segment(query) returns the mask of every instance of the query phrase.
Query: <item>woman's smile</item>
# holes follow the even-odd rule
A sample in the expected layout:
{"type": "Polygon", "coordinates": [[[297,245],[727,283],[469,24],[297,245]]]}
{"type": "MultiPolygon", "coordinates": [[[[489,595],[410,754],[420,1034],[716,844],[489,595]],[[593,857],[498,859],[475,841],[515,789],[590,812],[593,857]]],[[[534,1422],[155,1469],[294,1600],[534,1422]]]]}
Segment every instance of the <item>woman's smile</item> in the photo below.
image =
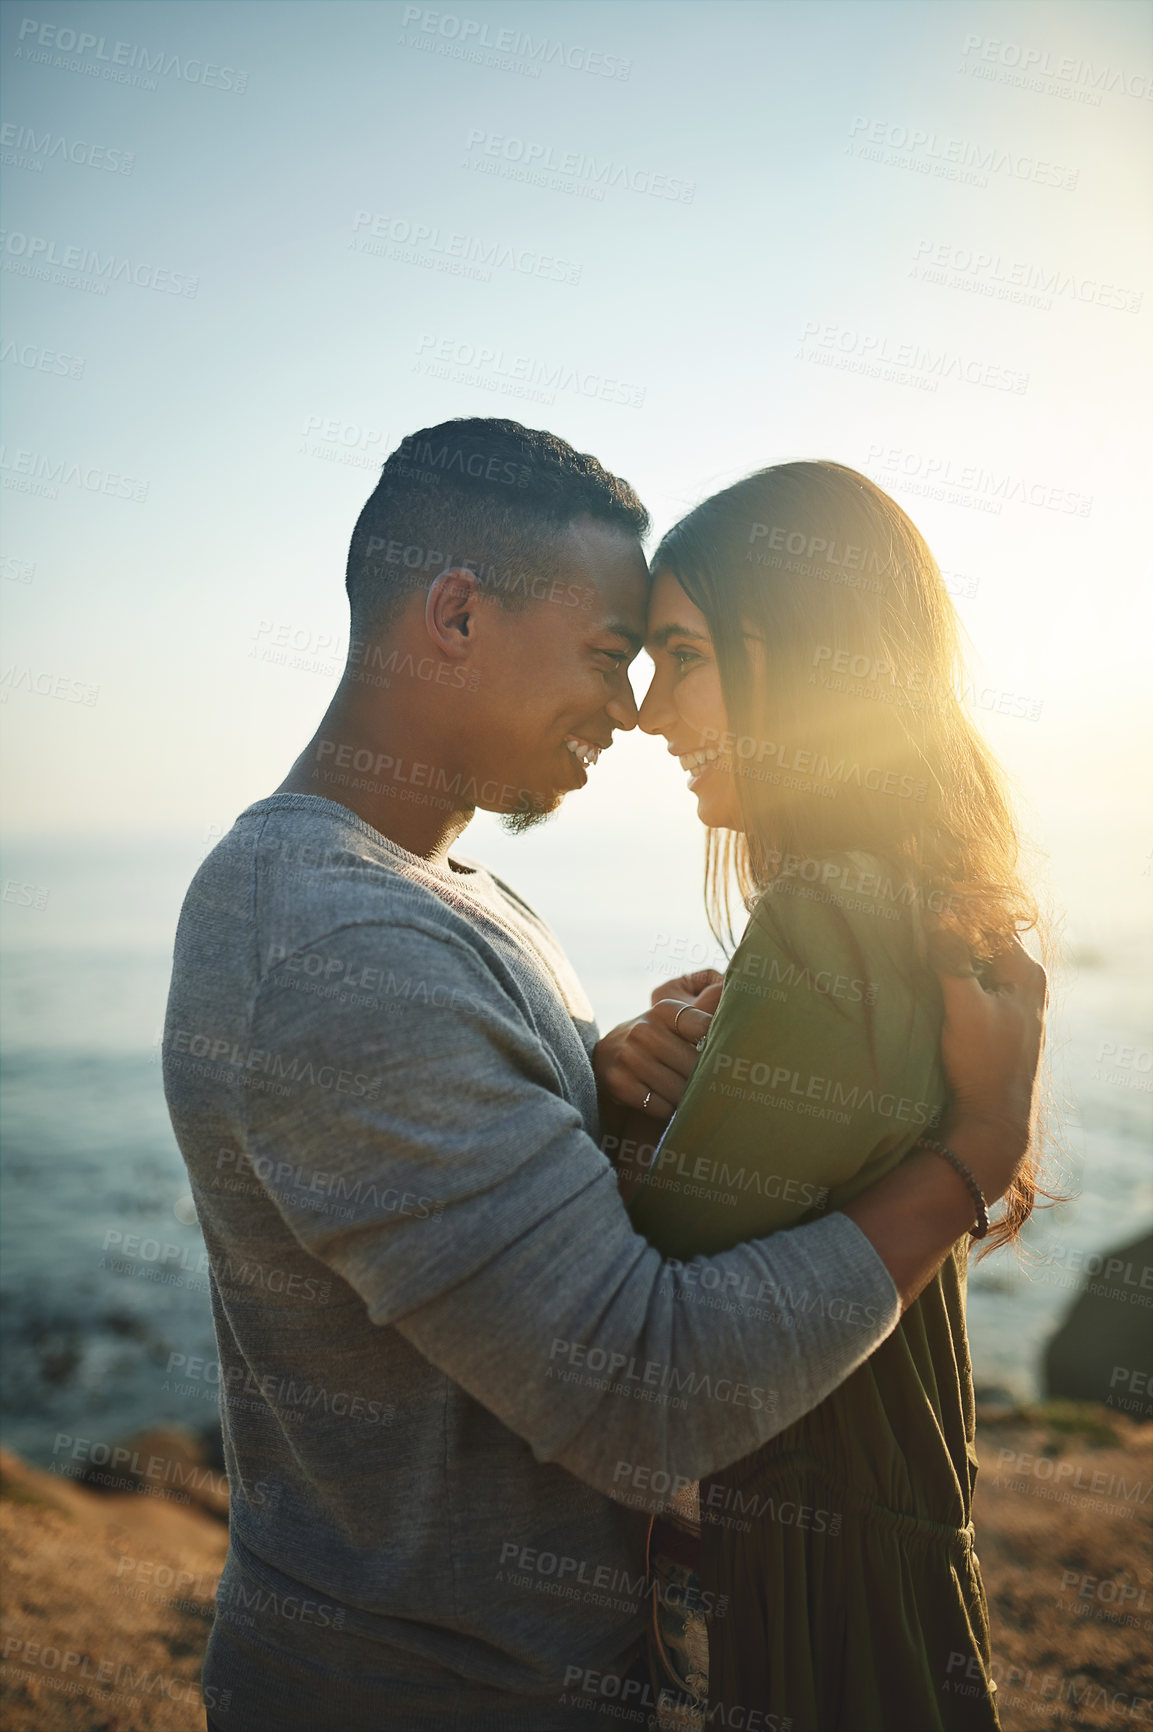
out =
{"type": "Polygon", "coordinates": [[[682,768],[688,776],[688,787],[690,791],[695,791],[708,773],[712,765],[721,760],[721,754],[717,748],[711,746],[685,752],[670,744],[668,749],[671,755],[676,756],[682,768]]]}
{"type": "Polygon", "coordinates": [[[654,664],[653,678],[640,710],[639,724],[646,733],[662,735],[688,777],[688,790],[698,797],[698,818],[709,828],[742,829],[743,822],[731,755],[721,751],[717,743],[729,733],[729,722],[714,647],[707,621],[680,585],[674,574],[667,569],[657,571],[650,599],[646,645],[654,664]]]}

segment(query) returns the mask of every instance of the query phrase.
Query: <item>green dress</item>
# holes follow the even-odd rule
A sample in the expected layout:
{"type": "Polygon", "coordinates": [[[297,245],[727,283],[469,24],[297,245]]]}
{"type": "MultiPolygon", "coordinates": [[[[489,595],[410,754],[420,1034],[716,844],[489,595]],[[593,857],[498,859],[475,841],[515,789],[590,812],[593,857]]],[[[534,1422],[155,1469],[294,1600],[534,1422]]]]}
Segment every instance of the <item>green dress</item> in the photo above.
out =
{"type": "MultiPolygon", "coordinates": [[[[709,1616],[709,1726],[746,1724],[753,1708],[798,1732],[992,1732],[997,1726],[986,1601],[974,1550],[971,1511],[976,1469],[973,1392],[964,1317],[967,1240],[962,1240],[884,1344],[824,1402],[761,1449],[701,1483],[699,1574],[709,1616]]],[[[901,1160],[947,1100],[938,1047],[943,1010],[938,984],[918,945],[923,909],[894,870],[863,854],[823,861],[817,875],[780,878],[759,902],[730,964],[703,1055],[630,1212],[635,1226],[666,1255],[688,1261],[839,1208],[901,1160]]],[[[833,1291],[780,1296],[781,1307],[841,1306],[845,1300],[833,1291]]],[[[765,1311],[766,1328],[787,1326],[787,1315],[765,1311]]]]}

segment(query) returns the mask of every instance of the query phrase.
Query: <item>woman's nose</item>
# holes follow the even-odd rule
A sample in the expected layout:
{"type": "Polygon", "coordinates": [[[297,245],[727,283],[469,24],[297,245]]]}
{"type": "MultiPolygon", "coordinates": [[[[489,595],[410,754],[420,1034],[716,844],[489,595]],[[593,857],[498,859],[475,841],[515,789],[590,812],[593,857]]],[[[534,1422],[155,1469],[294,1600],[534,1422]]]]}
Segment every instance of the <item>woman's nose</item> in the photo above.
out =
{"type": "Polygon", "coordinates": [[[667,707],[659,690],[659,677],[655,672],[639,709],[639,727],[646,733],[652,735],[662,735],[666,733],[665,718],[667,707]]]}

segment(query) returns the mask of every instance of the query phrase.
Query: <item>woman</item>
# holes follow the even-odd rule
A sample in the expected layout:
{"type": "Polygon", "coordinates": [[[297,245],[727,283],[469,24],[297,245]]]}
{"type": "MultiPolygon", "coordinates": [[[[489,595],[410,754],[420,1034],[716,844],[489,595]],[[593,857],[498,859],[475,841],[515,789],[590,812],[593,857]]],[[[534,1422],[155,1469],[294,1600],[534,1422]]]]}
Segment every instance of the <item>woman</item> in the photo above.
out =
{"type": "MultiPolygon", "coordinates": [[[[657,668],[639,720],[681,760],[708,834],[708,897],[715,931],[732,935],[727,889],[734,878],[752,916],[733,955],[701,1059],[630,1209],[634,1223],[665,1255],[689,1260],[840,1207],[932,1133],[947,1101],[939,1050],[942,1002],[926,953],[927,931],[944,927],[966,944],[977,966],[1038,917],[1017,870],[1018,837],[999,771],[960,704],[957,626],[938,570],[923,540],[900,508],[865,477],[831,462],[801,462],[757,472],[706,501],[668,532],[656,554],[647,646],[657,668]]],[[[680,1698],[662,1724],[702,1724],[705,1620],[693,1608],[714,1607],[707,1626],[709,1725],[790,1724],[794,1732],[984,1732],[997,1727],[986,1604],[973,1544],[974,1408],[963,1308],[968,1240],[961,1242],[882,1348],[818,1408],[752,1456],[695,1487],[651,1532],[657,1664],[680,1698]]],[[[1011,1191],[986,1246],[1014,1239],[1033,1205],[1032,1167],[1011,1191]]],[[[779,1296],[782,1313],[839,1302],[829,1293],[779,1296]]]]}

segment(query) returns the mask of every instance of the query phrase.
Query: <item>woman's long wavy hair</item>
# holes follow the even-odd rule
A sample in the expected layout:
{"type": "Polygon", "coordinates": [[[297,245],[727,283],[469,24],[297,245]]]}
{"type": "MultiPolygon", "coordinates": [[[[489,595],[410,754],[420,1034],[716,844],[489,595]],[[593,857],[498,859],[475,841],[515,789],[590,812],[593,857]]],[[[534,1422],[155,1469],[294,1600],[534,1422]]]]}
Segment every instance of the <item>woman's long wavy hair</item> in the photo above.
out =
{"type": "MultiPolygon", "coordinates": [[[[1020,838],[1003,774],[964,707],[958,623],[938,566],[919,532],[896,502],[863,475],[831,461],[786,463],[756,472],[703,502],[665,534],[652,567],[670,571],[705,617],[713,640],[731,733],[744,832],[709,829],[705,893],[711,925],[721,943],[733,942],[731,890],[734,883],[747,909],[780,874],[788,857],[807,863],[847,850],[867,851],[889,865],[915,905],[929,907],[964,942],[977,964],[988,960],[1017,934],[1041,928],[1038,903],[1019,871],[1020,838]],[[761,664],[749,638],[765,645],[761,664]]],[[[1038,1194],[1038,1152],[1032,1148],[984,1248],[1016,1239],[1038,1194]]]]}

